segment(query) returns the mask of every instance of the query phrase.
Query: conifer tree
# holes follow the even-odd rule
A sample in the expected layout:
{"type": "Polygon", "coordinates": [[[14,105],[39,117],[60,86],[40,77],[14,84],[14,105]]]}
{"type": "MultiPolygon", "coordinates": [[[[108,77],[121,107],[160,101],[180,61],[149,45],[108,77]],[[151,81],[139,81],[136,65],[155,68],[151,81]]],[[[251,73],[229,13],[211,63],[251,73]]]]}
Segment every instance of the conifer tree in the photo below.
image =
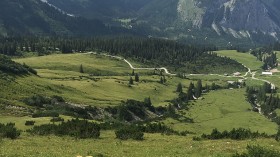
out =
{"type": "Polygon", "coordinates": [[[84,73],[83,66],[81,63],[80,67],[80,71],[79,69],[80,73],[84,73]]]}
{"type": "Polygon", "coordinates": [[[135,75],[135,82],[139,82],[139,76],[137,72],[135,75]]]}
{"type": "MultiPolygon", "coordinates": [[[[180,82],[177,86],[176,92],[182,93],[183,92],[182,85],[180,82]]],[[[162,80],[162,77],[161,78],[162,80]]]]}
{"type": "Polygon", "coordinates": [[[133,81],[132,77],[130,77],[129,82],[130,85],[133,85],[133,81]]]}

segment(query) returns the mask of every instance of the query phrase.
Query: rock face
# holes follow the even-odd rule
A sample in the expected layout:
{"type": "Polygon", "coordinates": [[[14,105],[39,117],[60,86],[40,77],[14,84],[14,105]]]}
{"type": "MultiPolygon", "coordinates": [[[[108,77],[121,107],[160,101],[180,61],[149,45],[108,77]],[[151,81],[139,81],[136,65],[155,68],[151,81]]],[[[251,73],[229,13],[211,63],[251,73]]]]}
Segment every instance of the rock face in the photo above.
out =
{"type": "Polygon", "coordinates": [[[269,43],[274,41],[280,39],[280,0],[26,0],[22,1],[10,0],[2,0],[0,3],[0,34],[4,35],[7,34],[26,32],[32,34],[40,33],[47,34],[73,34],[78,35],[89,34],[93,34],[97,32],[89,28],[98,28],[104,30],[99,32],[109,32],[101,26],[104,23],[109,26],[123,27],[124,32],[128,29],[137,34],[151,36],[162,37],[172,39],[195,39],[213,41],[216,43],[226,43],[236,41],[242,43],[245,41],[251,43],[269,43]],[[92,20],[97,19],[95,22],[91,21],[93,27],[87,27],[80,22],[89,23],[84,19],[80,20],[79,17],[92,20]]]}
{"type": "Polygon", "coordinates": [[[216,31],[219,35],[223,32],[230,34],[236,38],[249,37],[251,33],[262,33],[267,34],[273,37],[278,40],[279,33],[280,31],[279,22],[277,18],[278,15],[273,10],[272,6],[270,6],[266,3],[260,0],[219,0],[214,2],[210,5],[201,3],[198,7],[204,8],[205,12],[202,22],[203,27],[212,27],[212,29],[216,31]]]}
{"type": "Polygon", "coordinates": [[[94,17],[107,22],[110,23],[110,19],[115,22],[117,18],[133,19],[134,23],[131,23],[131,26],[143,30],[154,36],[163,36],[169,38],[178,38],[181,36],[195,38],[210,38],[210,36],[223,37],[227,36],[236,39],[242,39],[246,38],[252,41],[256,38],[267,36],[271,39],[276,40],[280,39],[280,0],[132,0],[128,1],[122,0],[109,0],[105,1],[95,0],[47,0],[51,3],[67,12],[90,18],[94,17]]]}

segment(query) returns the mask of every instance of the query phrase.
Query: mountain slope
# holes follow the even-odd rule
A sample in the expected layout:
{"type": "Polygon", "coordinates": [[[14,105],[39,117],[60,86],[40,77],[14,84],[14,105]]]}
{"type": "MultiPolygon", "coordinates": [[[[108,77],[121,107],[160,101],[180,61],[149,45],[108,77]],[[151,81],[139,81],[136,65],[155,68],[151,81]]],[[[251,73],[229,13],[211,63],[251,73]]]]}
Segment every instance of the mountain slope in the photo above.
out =
{"type": "MultiPolygon", "coordinates": [[[[173,39],[187,38],[204,40],[205,39],[211,39],[218,40],[218,38],[223,38],[226,42],[241,41],[252,42],[252,41],[261,43],[274,41],[279,39],[280,29],[280,2],[276,0],[218,0],[214,1],[210,0],[132,0],[108,0],[104,1],[96,0],[48,0],[48,1],[61,9],[79,16],[83,16],[89,18],[98,18],[110,24],[116,23],[121,18],[134,20],[125,22],[132,26],[131,27],[137,30],[141,30],[148,35],[152,35],[161,37],[165,37],[173,39]]],[[[121,21],[119,24],[124,25],[121,21]]]]}
{"type": "Polygon", "coordinates": [[[38,35],[86,35],[88,34],[93,35],[100,34],[106,32],[106,28],[102,22],[98,20],[87,20],[83,18],[70,16],[43,2],[39,0],[0,0],[0,32],[2,36],[20,35],[21,34],[29,35],[33,34],[38,35]]]}

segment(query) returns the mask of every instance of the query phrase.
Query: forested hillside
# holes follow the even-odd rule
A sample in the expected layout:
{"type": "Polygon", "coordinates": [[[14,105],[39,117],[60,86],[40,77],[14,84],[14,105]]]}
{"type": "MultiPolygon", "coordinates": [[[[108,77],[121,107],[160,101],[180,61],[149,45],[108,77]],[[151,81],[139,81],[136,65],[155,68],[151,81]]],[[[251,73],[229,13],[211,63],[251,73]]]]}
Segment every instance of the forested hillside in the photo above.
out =
{"type": "Polygon", "coordinates": [[[5,36],[33,35],[52,35],[75,36],[79,36],[84,35],[86,36],[103,35],[107,34],[121,32],[121,30],[111,27],[110,29],[105,26],[102,21],[93,19],[92,20],[88,20],[82,17],[71,16],[39,0],[26,0],[22,1],[14,0],[1,0],[0,5],[0,35],[5,36]]]}
{"type": "Polygon", "coordinates": [[[36,52],[40,55],[44,55],[56,52],[67,53],[84,52],[95,51],[108,53],[112,55],[122,56],[126,58],[131,58],[148,65],[156,67],[163,66],[169,67],[173,71],[177,73],[209,73],[215,70],[219,73],[227,72],[231,73],[238,70],[246,71],[246,69],[240,64],[228,58],[222,58],[211,52],[217,50],[216,46],[208,45],[188,45],[176,42],[177,41],[149,38],[129,37],[87,38],[54,38],[3,38],[0,47],[0,53],[8,55],[21,55],[27,52],[36,52]]]}

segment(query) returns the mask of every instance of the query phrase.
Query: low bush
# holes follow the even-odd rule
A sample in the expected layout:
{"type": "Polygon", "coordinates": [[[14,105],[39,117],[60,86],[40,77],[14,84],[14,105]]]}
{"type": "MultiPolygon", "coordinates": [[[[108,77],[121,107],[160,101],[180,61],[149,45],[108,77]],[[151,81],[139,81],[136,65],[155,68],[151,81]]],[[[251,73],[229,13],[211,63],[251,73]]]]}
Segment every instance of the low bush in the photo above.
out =
{"type": "Polygon", "coordinates": [[[123,140],[131,139],[138,140],[143,140],[144,138],[144,134],[138,127],[134,126],[127,126],[122,128],[121,128],[115,131],[116,137],[117,138],[123,140]]]}
{"type": "Polygon", "coordinates": [[[208,135],[204,134],[201,137],[201,139],[208,139],[212,140],[221,139],[226,139],[241,140],[257,138],[263,137],[266,138],[271,137],[265,133],[253,132],[249,129],[240,128],[236,129],[234,128],[230,131],[225,131],[221,132],[216,129],[213,129],[212,133],[208,135]]]}
{"type": "Polygon", "coordinates": [[[247,151],[249,152],[240,154],[237,153],[232,156],[233,157],[278,157],[280,156],[280,152],[275,150],[273,150],[259,146],[260,145],[254,146],[247,145],[249,146],[247,146],[247,151]]]}
{"type": "Polygon", "coordinates": [[[6,138],[15,139],[19,137],[20,135],[20,130],[19,130],[15,128],[15,124],[13,123],[3,124],[0,123],[0,137],[2,138],[6,138]]]}
{"type": "Polygon", "coordinates": [[[38,126],[35,126],[31,129],[30,129],[26,131],[32,134],[43,135],[48,135],[53,134],[59,136],[67,135],[70,136],[83,139],[88,138],[98,138],[100,135],[100,129],[99,125],[95,123],[89,122],[85,120],[72,119],[57,125],[53,124],[46,124],[38,126]]]}
{"type": "Polygon", "coordinates": [[[49,121],[52,122],[64,122],[64,119],[60,117],[54,117],[49,121]]]}
{"type": "Polygon", "coordinates": [[[26,121],[25,124],[27,126],[33,126],[35,123],[35,121],[26,121]]]}
{"type": "Polygon", "coordinates": [[[44,117],[59,117],[59,113],[58,113],[54,111],[46,111],[40,112],[42,111],[38,112],[37,112],[32,115],[33,118],[44,117]]]}

